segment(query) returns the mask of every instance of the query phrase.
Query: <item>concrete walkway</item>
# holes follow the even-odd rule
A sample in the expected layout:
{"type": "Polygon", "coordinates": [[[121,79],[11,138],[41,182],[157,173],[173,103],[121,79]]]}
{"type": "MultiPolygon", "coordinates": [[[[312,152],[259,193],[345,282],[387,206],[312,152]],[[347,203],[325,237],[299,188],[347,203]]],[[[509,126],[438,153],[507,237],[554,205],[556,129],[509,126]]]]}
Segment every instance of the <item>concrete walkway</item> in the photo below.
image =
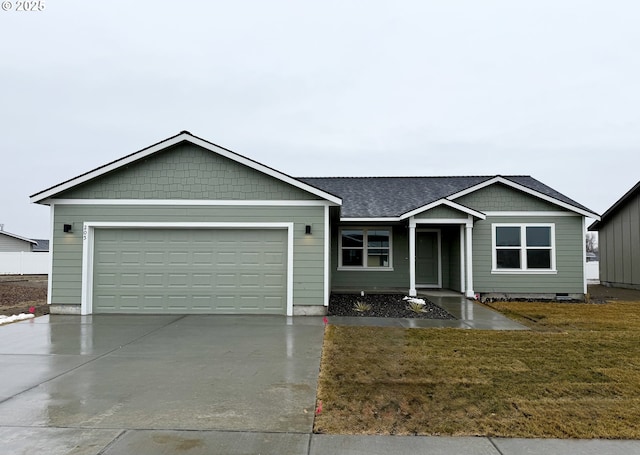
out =
{"type": "MultiPolygon", "coordinates": [[[[103,316],[47,316],[0,327],[0,454],[96,455],[223,454],[333,455],[338,454],[460,454],[505,455],[640,454],[640,441],[557,440],[427,437],[313,435],[312,430],[317,380],[324,327],[320,317],[167,316],[103,316]]],[[[473,320],[480,325],[478,309],[459,308],[467,314],[466,325],[471,329],[473,320]]]]}

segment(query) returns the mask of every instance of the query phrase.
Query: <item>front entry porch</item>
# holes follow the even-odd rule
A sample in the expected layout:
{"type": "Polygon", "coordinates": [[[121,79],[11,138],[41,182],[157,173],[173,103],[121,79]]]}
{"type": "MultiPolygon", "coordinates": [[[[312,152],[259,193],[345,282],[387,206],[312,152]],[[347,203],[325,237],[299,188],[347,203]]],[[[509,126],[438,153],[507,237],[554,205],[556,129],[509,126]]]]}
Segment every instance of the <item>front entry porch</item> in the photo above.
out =
{"type": "Polygon", "coordinates": [[[440,289],[450,289],[461,293],[468,298],[474,298],[472,266],[472,247],[471,243],[473,224],[473,219],[444,220],[424,219],[412,217],[409,221],[409,294],[416,297],[421,290],[440,289]]]}

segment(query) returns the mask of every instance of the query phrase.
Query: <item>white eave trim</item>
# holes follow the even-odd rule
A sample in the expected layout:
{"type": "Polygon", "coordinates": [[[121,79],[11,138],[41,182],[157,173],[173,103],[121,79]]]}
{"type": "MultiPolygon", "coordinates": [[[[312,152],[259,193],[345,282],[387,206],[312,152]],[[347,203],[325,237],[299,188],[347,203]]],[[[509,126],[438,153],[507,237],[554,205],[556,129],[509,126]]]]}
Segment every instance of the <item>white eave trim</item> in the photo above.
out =
{"type": "Polygon", "coordinates": [[[576,217],[582,215],[575,212],[561,211],[488,211],[484,213],[490,217],[576,217]]]}
{"type": "Polygon", "coordinates": [[[483,220],[486,219],[486,215],[483,213],[457,203],[447,199],[440,199],[438,200],[423,206],[401,215],[400,219],[406,219],[424,212],[439,206],[444,205],[456,210],[483,220]]]}
{"type": "Polygon", "coordinates": [[[586,210],[581,209],[552,197],[539,192],[527,187],[514,182],[503,177],[497,176],[447,197],[447,199],[453,200],[474,192],[496,183],[500,183],[531,195],[579,214],[583,216],[599,220],[601,218],[596,214],[586,210]]]}
{"type": "Polygon", "coordinates": [[[149,200],[141,199],[49,199],[43,202],[49,205],[111,205],[160,206],[334,206],[335,204],[325,200],[194,200],[172,199],[168,200],[158,199],[149,200]]]}
{"type": "Polygon", "coordinates": [[[340,222],[357,222],[361,223],[372,222],[396,222],[403,221],[398,217],[382,217],[374,218],[376,217],[364,218],[351,218],[348,217],[344,218],[340,218],[340,222]]]}
{"type": "Polygon", "coordinates": [[[39,203],[55,195],[93,179],[156,153],[167,148],[185,141],[225,157],[231,160],[268,175],[293,186],[341,206],[343,201],[337,197],[264,165],[187,133],[183,132],[177,135],[145,149],[139,151],[82,175],[31,196],[29,200],[33,203],[39,203]]]}

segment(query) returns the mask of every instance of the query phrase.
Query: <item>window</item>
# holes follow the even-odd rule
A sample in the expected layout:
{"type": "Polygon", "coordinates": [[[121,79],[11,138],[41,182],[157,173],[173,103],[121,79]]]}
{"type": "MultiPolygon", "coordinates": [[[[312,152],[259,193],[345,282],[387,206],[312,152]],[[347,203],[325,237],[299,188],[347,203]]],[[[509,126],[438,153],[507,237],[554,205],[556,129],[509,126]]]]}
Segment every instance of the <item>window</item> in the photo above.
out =
{"type": "Polygon", "coordinates": [[[497,272],[524,271],[530,272],[541,271],[555,271],[555,257],[554,224],[493,224],[493,270],[497,272]]]}
{"type": "Polygon", "coordinates": [[[391,229],[387,228],[346,228],[340,230],[340,244],[339,248],[340,254],[340,268],[387,269],[391,269],[391,229]]]}

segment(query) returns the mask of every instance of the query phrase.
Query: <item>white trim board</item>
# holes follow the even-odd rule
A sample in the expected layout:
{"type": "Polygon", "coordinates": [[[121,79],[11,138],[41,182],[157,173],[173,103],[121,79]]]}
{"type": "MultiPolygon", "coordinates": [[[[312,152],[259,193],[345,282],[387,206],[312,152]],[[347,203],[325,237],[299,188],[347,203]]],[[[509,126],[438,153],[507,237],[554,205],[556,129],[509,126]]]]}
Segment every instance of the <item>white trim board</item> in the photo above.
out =
{"type": "Polygon", "coordinates": [[[401,215],[400,219],[404,219],[409,218],[437,207],[443,205],[449,207],[453,209],[475,217],[483,220],[486,219],[486,215],[483,213],[473,209],[467,207],[447,199],[441,199],[428,204],[405,213],[401,215]]]}
{"type": "Polygon", "coordinates": [[[154,200],[134,199],[49,199],[45,201],[47,204],[66,205],[133,205],[137,206],[141,205],[156,206],[333,206],[336,205],[324,200],[180,200],[152,199],[154,200]]]}
{"type": "Polygon", "coordinates": [[[293,277],[294,239],[294,223],[280,222],[255,223],[251,222],[244,223],[230,222],[113,222],[89,221],[84,223],[82,235],[83,239],[82,264],[81,315],[93,314],[93,272],[95,229],[122,228],[145,228],[149,229],[160,228],[195,229],[286,229],[288,234],[287,255],[287,277],[286,316],[293,316],[293,277]]]}
{"type": "Polygon", "coordinates": [[[491,217],[556,217],[573,217],[582,216],[579,214],[574,212],[558,211],[488,211],[484,213],[491,217]]]}
{"type": "Polygon", "coordinates": [[[268,175],[293,186],[339,205],[343,204],[342,200],[335,196],[278,171],[265,165],[195,136],[188,132],[184,131],[177,135],[164,140],[154,145],[138,151],[112,162],[35,194],[30,197],[31,203],[41,203],[55,195],[132,163],[152,155],[163,150],[183,142],[187,142],[198,146],[262,173],[268,175]]]}

